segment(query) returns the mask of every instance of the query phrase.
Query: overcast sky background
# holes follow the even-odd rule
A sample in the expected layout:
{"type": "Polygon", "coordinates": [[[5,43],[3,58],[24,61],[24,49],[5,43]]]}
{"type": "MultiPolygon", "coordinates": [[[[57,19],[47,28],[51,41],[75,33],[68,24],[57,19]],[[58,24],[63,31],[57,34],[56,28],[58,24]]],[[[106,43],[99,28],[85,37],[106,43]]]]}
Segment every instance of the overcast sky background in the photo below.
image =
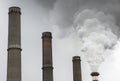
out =
{"type": "MultiPolygon", "coordinates": [[[[41,71],[42,65],[42,50],[41,46],[42,46],[41,36],[42,32],[47,31],[51,31],[53,35],[53,54],[54,74],[54,81],[73,81],[72,74],[72,56],[77,55],[74,52],[72,39],[69,36],[72,24],[73,24],[73,17],[77,11],[81,12],[83,10],[88,9],[92,9],[103,12],[106,14],[111,14],[114,19],[115,24],[119,27],[120,25],[119,23],[120,19],[120,1],[118,0],[0,0],[0,39],[1,37],[0,44],[0,81],[6,81],[7,61],[7,54],[8,24],[8,8],[11,6],[17,6],[21,7],[22,16],[21,17],[22,38],[22,67],[22,81],[42,81],[42,69],[41,71]],[[58,28],[54,25],[57,24],[58,28]]],[[[98,70],[100,73],[99,80],[102,81],[120,81],[120,76],[119,78],[120,72],[120,53],[119,48],[120,50],[120,45],[119,40],[114,51],[114,53],[109,56],[101,65],[98,70]]],[[[80,54],[82,61],[82,80],[85,81],[91,81],[92,79],[90,75],[91,71],[89,66],[86,60],[85,56],[80,54]]],[[[119,38],[119,32],[117,28],[116,27],[111,27],[119,38]]]]}

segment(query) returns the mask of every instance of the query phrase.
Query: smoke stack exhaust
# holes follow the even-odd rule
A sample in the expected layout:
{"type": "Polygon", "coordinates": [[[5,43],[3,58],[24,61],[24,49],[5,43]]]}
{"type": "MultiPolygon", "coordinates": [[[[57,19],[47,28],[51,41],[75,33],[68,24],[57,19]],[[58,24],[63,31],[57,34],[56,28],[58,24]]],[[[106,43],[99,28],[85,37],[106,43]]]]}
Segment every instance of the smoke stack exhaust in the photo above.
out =
{"type": "Polygon", "coordinates": [[[51,32],[43,32],[42,35],[42,41],[43,55],[43,68],[42,66],[43,74],[43,81],[53,81],[53,69],[52,56],[52,36],[51,32]]]}
{"type": "Polygon", "coordinates": [[[19,7],[18,7],[10,7],[9,10],[9,14],[8,12],[9,16],[9,24],[8,39],[8,54],[7,69],[7,81],[21,81],[21,50],[22,52],[21,45],[21,21],[20,23],[21,17],[20,18],[21,12],[19,7]]]}
{"type": "Polygon", "coordinates": [[[82,81],[82,77],[81,68],[81,62],[80,64],[81,60],[79,56],[74,56],[72,62],[73,60],[73,81],[82,81]]]}
{"type": "Polygon", "coordinates": [[[91,75],[93,79],[93,81],[98,81],[98,79],[99,73],[97,72],[92,72],[91,75]]]}

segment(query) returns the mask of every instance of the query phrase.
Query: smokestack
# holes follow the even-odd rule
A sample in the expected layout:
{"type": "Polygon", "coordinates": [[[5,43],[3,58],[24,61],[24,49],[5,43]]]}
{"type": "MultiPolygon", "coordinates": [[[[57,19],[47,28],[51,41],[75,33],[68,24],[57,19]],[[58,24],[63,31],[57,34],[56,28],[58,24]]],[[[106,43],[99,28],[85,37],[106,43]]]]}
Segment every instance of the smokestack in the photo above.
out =
{"type": "Polygon", "coordinates": [[[21,49],[22,51],[21,46],[21,24],[20,20],[21,20],[20,18],[21,12],[19,7],[10,7],[9,10],[9,14],[8,12],[9,16],[9,24],[8,39],[8,54],[7,69],[7,81],[21,81],[21,49]]]}
{"type": "Polygon", "coordinates": [[[53,81],[53,69],[52,56],[52,36],[51,32],[43,32],[42,35],[42,41],[43,55],[43,68],[42,66],[43,74],[43,81],[53,81]]]}
{"type": "Polygon", "coordinates": [[[98,79],[99,73],[97,72],[92,72],[91,75],[93,79],[93,81],[98,81],[98,79]]]}
{"type": "Polygon", "coordinates": [[[73,81],[82,81],[82,77],[81,68],[81,62],[80,64],[81,61],[79,56],[74,56],[72,62],[73,60],[73,81]]]}

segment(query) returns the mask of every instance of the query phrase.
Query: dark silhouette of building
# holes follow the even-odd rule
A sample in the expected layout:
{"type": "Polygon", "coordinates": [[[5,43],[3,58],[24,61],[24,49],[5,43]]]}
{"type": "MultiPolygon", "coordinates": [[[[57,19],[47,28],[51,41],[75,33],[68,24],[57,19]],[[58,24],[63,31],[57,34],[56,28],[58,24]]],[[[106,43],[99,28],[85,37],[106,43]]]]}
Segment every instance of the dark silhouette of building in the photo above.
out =
{"type": "Polygon", "coordinates": [[[73,81],[82,81],[81,66],[81,62],[80,64],[81,61],[79,56],[74,56],[72,62],[73,60],[73,81]]]}
{"type": "Polygon", "coordinates": [[[19,7],[10,7],[9,10],[9,14],[8,12],[9,16],[9,29],[8,33],[9,31],[8,36],[8,54],[7,69],[7,81],[21,81],[21,49],[22,51],[21,46],[21,24],[20,20],[21,20],[20,18],[21,12],[19,7]]]}
{"type": "Polygon", "coordinates": [[[53,81],[53,69],[52,56],[52,34],[49,32],[43,32],[42,35],[42,41],[43,55],[43,68],[42,66],[43,74],[43,81],[53,81]]]}

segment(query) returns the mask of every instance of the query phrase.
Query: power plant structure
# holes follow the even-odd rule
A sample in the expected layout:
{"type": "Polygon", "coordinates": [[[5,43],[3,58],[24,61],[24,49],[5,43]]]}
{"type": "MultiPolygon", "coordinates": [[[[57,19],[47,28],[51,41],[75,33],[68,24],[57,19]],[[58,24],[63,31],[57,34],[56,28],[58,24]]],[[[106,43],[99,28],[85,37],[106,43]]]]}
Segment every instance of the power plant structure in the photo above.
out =
{"type": "Polygon", "coordinates": [[[81,60],[79,56],[73,56],[73,61],[72,59],[73,63],[73,81],[82,81],[82,77],[81,68],[81,60]]]}
{"type": "Polygon", "coordinates": [[[53,81],[53,69],[52,56],[52,34],[49,32],[43,32],[42,35],[42,41],[43,55],[43,68],[42,66],[43,74],[43,81],[53,81]]]}
{"type": "Polygon", "coordinates": [[[7,48],[8,54],[7,69],[7,81],[21,81],[21,53],[22,49],[21,48],[21,19],[20,14],[21,16],[21,12],[19,7],[10,7],[9,10],[9,14],[8,12],[9,16],[9,28],[8,32],[9,30],[8,35],[8,50],[7,48]]]}
{"type": "MultiPolygon", "coordinates": [[[[7,81],[20,81],[22,80],[21,73],[22,75],[21,70],[21,50],[22,52],[21,45],[21,9],[18,7],[10,7],[9,10],[9,22],[8,39],[8,47],[7,52],[8,50],[7,68],[7,81]]],[[[53,81],[53,69],[52,52],[52,33],[50,32],[43,32],[42,35],[42,53],[43,51],[42,58],[42,77],[43,81],[53,81]]],[[[72,60],[73,64],[73,81],[82,81],[81,63],[81,59],[80,56],[73,56],[72,60]]],[[[97,72],[92,72],[91,75],[92,77],[96,77],[100,74],[97,72]]],[[[93,81],[97,81],[99,80],[95,78],[93,81]]]]}
{"type": "Polygon", "coordinates": [[[93,81],[98,81],[98,79],[99,73],[97,72],[92,72],[91,75],[93,79],[93,81]]]}

